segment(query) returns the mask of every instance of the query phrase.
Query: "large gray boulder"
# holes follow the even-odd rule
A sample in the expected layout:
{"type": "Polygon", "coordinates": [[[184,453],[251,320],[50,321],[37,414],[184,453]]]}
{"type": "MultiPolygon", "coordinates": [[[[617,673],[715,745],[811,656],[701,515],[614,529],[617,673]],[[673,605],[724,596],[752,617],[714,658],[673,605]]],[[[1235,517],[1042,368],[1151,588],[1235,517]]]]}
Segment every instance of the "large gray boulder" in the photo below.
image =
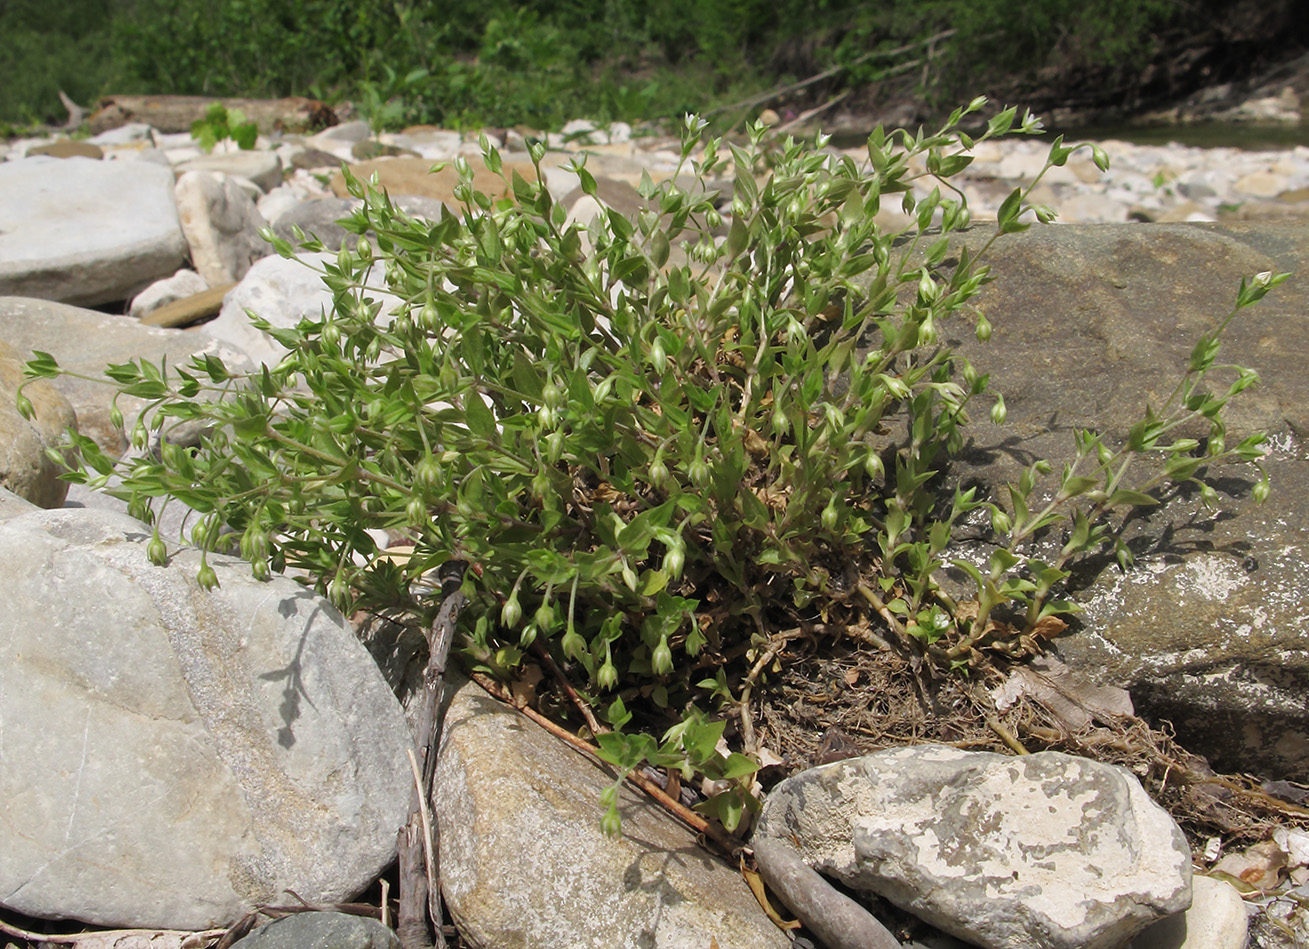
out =
{"type": "MultiPolygon", "coordinates": [[[[204,327],[184,330],[147,326],[131,319],[44,300],[16,297],[0,297],[0,337],[26,359],[36,350],[52,353],[62,368],[77,375],[63,375],[52,381],[53,387],[67,399],[75,411],[81,433],[93,439],[107,453],[117,456],[127,448],[124,432],[112,423],[111,412],[115,388],[100,381],[108,364],[142,359],[157,364],[166,357],[169,367],[186,366],[194,355],[211,354],[223,359],[229,369],[236,372],[249,366],[243,354],[215,339],[204,327]]],[[[137,415],[146,405],[146,401],[123,395],[117,399],[129,433],[137,415]]]]}
{"type": "Polygon", "coordinates": [[[0,295],[17,295],[87,305],[126,300],[155,280],[173,274],[185,261],[188,248],[180,227],[173,193],[174,177],[170,169],[150,162],[109,162],[76,157],[65,159],[37,157],[0,163],[0,289],[0,295]]]}
{"type": "Polygon", "coordinates": [[[599,795],[614,779],[607,769],[585,758],[512,709],[493,700],[477,686],[466,683],[454,693],[444,723],[434,792],[441,845],[441,880],[450,913],[469,946],[567,946],[576,949],[612,949],[619,946],[652,949],[785,949],[790,941],[768,921],[736,869],[707,853],[689,832],[659,808],[625,787],[619,797],[623,836],[609,839],[601,830],[599,795]]]}
{"type": "MultiPolygon", "coordinates": [[[[1224,768],[1304,781],[1309,777],[1309,711],[1303,688],[1309,677],[1309,568],[1309,372],[1309,279],[1309,231],[1301,226],[1271,223],[1243,225],[1070,225],[1041,227],[997,241],[988,257],[996,278],[976,302],[995,327],[990,344],[979,345],[964,325],[946,330],[1007,400],[1008,422],[998,429],[976,409],[965,456],[953,474],[1005,500],[1002,485],[1038,457],[1050,459],[1056,471],[1073,456],[1073,428],[1094,427],[1118,446],[1149,403],[1158,408],[1179,380],[1195,341],[1230,311],[1240,279],[1268,269],[1297,274],[1254,307],[1241,311],[1224,336],[1220,360],[1258,369],[1262,383],[1233,400],[1229,414],[1229,446],[1256,429],[1271,434],[1271,498],[1261,507],[1252,502],[1253,469],[1240,465],[1224,469],[1218,481],[1224,512],[1209,512],[1192,491],[1129,521],[1125,535],[1138,563],[1124,574],[1107,554],[1077,568],[1072,593],[1087,609],[1053,647],[1075,671],[1130,690],[1139,712],[1154,720],[1170,720],[1186,746],[1224,768]]],[[[981,228],[964,239],[978,247],[990,230],[981,228]]]]}
{"type": "Polygon", "coordinates": [[[0,521],[0,595],[8,612],[0,642],[0,800],[0,906],[23,914],[118,926],[202,929],[226,925],[264,903],[282,902],[287,888],[312,903],[348,900],[372,883],[393,857],[397,831],[407,817],[412,785],[406,754],[412,740],[398,703],[344,619],[327,602],[286,577],[260,584],[241,560],[210,556],[222,587],[207,593],[196,585],[197,551],[177,550],[163,568],[146,559],[147,529],[123,513],[32,509],[0,521]]]}
{"type": "Polygon", "coordinates": [[[855,889],[875,892],[941,929],[984,949],[1115,949],[1152,922],[1185,910],[1191,902],[1191,855],[1184,836],[1168,814],[1151,801],[1135,777],[1122,768],[1051,752],[1015,757],[926,745],[892,750],[809,769],[782,782],[770,792],[755,832],[756,839],[776,839],[795,849],[807,864],[855,889]]]}

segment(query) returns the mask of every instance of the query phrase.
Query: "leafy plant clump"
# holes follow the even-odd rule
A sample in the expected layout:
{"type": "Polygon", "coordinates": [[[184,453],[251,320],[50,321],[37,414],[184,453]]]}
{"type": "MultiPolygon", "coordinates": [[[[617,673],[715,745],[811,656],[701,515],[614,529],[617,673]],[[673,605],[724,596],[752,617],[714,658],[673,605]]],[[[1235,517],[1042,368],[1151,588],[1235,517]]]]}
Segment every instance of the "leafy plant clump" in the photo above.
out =
{"type": "MultiPolygon", "coordinates": [[[[1262,435],[1225,446],[1222,408],[1257,376],[1237,367],[1226,387],[1209,388],[1222,333],[1234,315],[1285,277],[1265,273],[1242,285],[1235,309],[1200,340],[1170,400],[1144,416],[1121,447],[1079,431],[1076,460],[1057,474],[1038,461],[1000,498],[947,487],[948,463],[976,406],[1001,422],[1005,404],[988,393],[988,379],[945,343],[946,328],[964,321],[983,340],[991,326],[967,304],[990,278],[984,255],[953,247],[952,235],[971,221],[965,197],[949,184],[980,140],[1041,131],[1037,119],[1004,110],[975,138],[958,129],[979,98],[932,134],[874,131],[863,162],[789,141],[771,148],[757,126],[744,146],[701,138],[703,123],[687,117],[678,175],[639,185],[645,206],[631,218],[609,209],[590,222],[572,222],[542,184],[511,175],[512,199],[495,200],[472,189],[472,167],[458,159],[460,211],[429,223],[408,218],[372,183],[349,181],[364,204],[346,223],[361,239],[323,268],[333,311],[285,330],[250,316],[289,350],[277,365],[237,374],[209,355],[183,369],[133,362],[108,368],[120,392],[151,402],[131,432],[139,453],[115,462],[85,436],[72,435],[84,466],[69,478],[115,489],[146,520],[178,501],[203,515],[190,536],[204,550],[238,549],[260,577],[293,570],[345,611],[421,611],[412,583],[451,559],[468,563],[465,660],[483,671],[510,676],[530,651],[546,651],[613,729],[596,740],[623,772],[647,763],[719,780],[705,808],[731,829],[754,804],[750,691],[790,637],[821,624],[829,633],[882,641],[942,671],[981,663],[988,648],[1018,657],[1075,606],[1059,594],[1071,560],[1114,542],[1114,516],[1156,502],[1155,487],[1201,480],[1207,465],[1229,458],[1257,462],[1262,435]],[[995,551],[981,568],[949,553],[958,527],[969,513],[991,524],[995,551]],[[973,579],[969,602],[946,596],[937,577],[951,561],[973,579]],[[381,557],[370,528],[414,545],[409,560],[381,557]],[[884,231],[876,215],[892,203],[912,219],[903,234],[884,231]],[[741,716],[740,754],[722,744],[726,716],[741,716]],[[196,448],[174,443],[174,431],[201,423],[207,432],[196,448]],[[1053,537],[1056,554],[1037,559],[1032,542],[1053,537]],[[1180,437],[1179,428],[1199,421],[1208,437],[1180,437]]],[[[1055,215],[1027,201],[1033,182],[1002,205],[992,240],[1055,215]]],[[[1063,165],[1076,149],[1054,140],[1044,167],[1063,165]]],[[[42,354],[28,366],[31,376],[57,375],[55,361],[42,354]]],[[[570,167],[588,195],[597,184],[579,156],[570,167]]],[[[485,165],[499,172],[501,156],[483,143],[485,165]]],[[[607,827],[618,822],[610,793],[607,827]]],[[[154,556],[167,558],[156,530],[154,556]]]]}
{"type": "Polygon", "coordinates": [[[258,130],[255,123],[247,120],[241,109],[227,109],[222,103],[215,103],[209,106],[203,119],[198,119],[191,124],[190,133],[204,152],[211,153],[218,143],[229,140],[235,143],[240,150],[252,150],[256,145],[258,130]]]}

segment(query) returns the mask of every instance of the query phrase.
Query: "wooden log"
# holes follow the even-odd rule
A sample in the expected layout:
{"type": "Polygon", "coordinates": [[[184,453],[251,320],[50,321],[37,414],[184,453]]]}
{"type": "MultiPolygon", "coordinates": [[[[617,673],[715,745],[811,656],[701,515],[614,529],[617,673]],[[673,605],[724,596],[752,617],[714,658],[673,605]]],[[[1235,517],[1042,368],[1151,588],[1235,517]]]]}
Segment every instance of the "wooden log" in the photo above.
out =
{"type": "Polygon", "coordinates": [[[228,283],[167,304],[147,314],[138,321],[142,324],[147,325],[174,328],[184,327],[216,315],[220,312],[225,296],[238,284],[228,283]]]}
{"type": "Polygon", "coordinates": [[[92,135],[133,122],[143,122],[162,132],[188,132],[195,121],[205,118],[208,108],[215,103],[221,103],[230,110],[238,109],[265,134],[275,131],[294,132],[314,131],[336,124],[336,115],[324,102],[303,97],[290,97],[277,100],[163,95],[110,95],[100,99],[88,122],[92,135]]]}

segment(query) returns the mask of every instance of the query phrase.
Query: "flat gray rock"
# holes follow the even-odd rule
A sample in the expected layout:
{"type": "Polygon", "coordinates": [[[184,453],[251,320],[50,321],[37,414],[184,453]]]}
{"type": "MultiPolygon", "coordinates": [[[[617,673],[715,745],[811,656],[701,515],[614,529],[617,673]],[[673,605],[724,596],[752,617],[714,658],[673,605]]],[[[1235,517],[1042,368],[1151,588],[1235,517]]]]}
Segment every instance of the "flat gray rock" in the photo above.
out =
{"type": "Polygon", "coordinates": [[[286,577],[261,583],[235,558],[210,556],[222,588],[207,593],[196,586],[197,550],[179,549],[164,568],[146,559],[147,529],[126,515],[92,510],[29,511],[0,521],[0,598],[7,606],[0,633],[0,800],[0,906],[31,916],[75,919],[108,926],[202,929],[227,925],[261,904],[282,902],[288,888],[312,903],[348,900],[370,885],[393,858],[397,831],[408,815],[412,781],[406,755],[412,741],[399,705],[347,623],[326,601],[286,577]]]}
{"type": "Polygon", "coordinates": [[[891,750],[809,769],[780,783],[769,793],[754,836],[786,841],[809,865],[857,890],[873,891],[939,928],[983,949],[1115,949],[1152,922],[1186,909],[1191,900],[1191,855],[1184,836],[1168,814],[1150,800],[1136,779],[1124,769],[1053,752],[1014,757],[925,745],[891,750]]]}
{"type": "Polygon", "coordinates": [[[434,792],[440,836],[442,883],[450,913],[469,945],[490,947],[533,946],[579,949],[698,949],[785,949],[791,942],[765,916],[736,869],[706,852],[686,829],[651,802],[623,787],[619,802],[624,831],[618,840],[602,834],[599,793],[614,780],[608,770],[583,757],[534,723],[490,698],[478,686],[465,683],[453,696],[445,719],[434,792]]]}
{"type": "Polygon", "coordinates": [[[280,158],[272,152],[249,150],[203,155],[184,161],[177,170],[181,173],[193,171],[216,172],[246,179],[253,182],[265,192],[281,184],[283,170],[280,158]]]}
{"type": "Polygon", "coordinates": [[[188,249],[179,224],[171,170],[150,162],[102,161],[77,157],[65,159],[35,157],[0,164],[0,295],[16,295],[87,305],[126,300],[154,281],[172,274],[185,262],[188,249]]]}

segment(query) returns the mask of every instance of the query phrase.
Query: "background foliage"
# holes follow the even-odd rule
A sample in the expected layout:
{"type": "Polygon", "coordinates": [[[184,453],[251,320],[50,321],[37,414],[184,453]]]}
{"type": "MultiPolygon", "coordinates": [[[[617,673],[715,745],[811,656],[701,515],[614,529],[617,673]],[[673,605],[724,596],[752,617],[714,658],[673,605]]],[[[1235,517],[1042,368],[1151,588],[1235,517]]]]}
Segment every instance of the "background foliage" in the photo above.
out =
{"type": "MultiPolygon", "coordinates": [[[[909,73],[923,98],[949,106],[991,86],[1040,77],[1044,83],[1089,70],[1108,76],[1136,75],[1162,55],[1169,36],[1254,31],[1260,41],[1291,45],[1309,39],[1309,24],[1298,0],[1272,0],[1251,17],[1237,0],[1202,0],[1186,5],[1167,0],[864,0],[731,0],[710,4],[681,0],[550,0],[529,4],[507,0],[453,0],[442,5],[401,0],[0,0],[0,121],[14,123],[60,122],[66,116],[56,93],[61,88],[84,106],[106,92],[271,96],[309,93],[324,98],[401,100],[387,121],[556,127],[571,118],[650,120],[704,111],[839,64],[849,68],[810,92],[828,97],[845,84],[868,84],[920,54],[911,50],[883,59],[867,54],[901,49],[951,29],[924,68],[909,73]]],[[[1222,79],[1220,64],[1209,64],[1212,82],[1222,79]]]]}

